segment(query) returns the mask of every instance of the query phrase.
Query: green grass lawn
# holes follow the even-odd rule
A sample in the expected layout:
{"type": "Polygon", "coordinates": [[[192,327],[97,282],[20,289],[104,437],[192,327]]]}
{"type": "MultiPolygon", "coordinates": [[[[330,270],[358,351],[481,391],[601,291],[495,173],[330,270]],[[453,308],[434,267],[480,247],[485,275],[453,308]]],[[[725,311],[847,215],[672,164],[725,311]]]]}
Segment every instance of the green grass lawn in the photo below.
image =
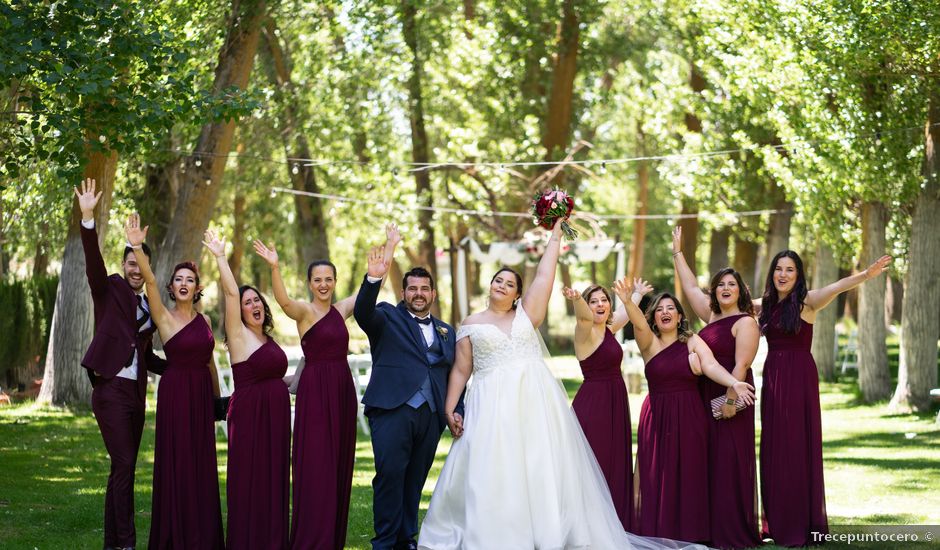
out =
{"type": "MultiPolygon", "coordinates": [[[[33,404],[22,404],[0,410],[0,547],[7,549],[94,549],[101,548],[103,501],[109,463],[97,427],[89,410],[68,411],[37,407],[33,404]]],[[[932,415],[888,415],[882,406],[864,406],[857,403],[855,383],[821,384],[828,514],[831,524],[940,524],[940,430],[932,415]]],[[[347,543],[348,548],[368,549],[371,532],[371,481],[374,463],[368,438],[359,434],[347,543]]],[[[154,431],[153,409],[148,411],[136,481],[138,547],[145,548],[149,527],[154,431]]],[[[433,487],[452,440],[445,435],[438,450],[437,459],[425,488],[422,510],[426,510],[433,487]]],[[[224,496],[226,454],[224,439],[218,443],[220,479],[224,496]]],[[[635,428],[642,397],[631,394],[631,408],[635,428]]],[[[572,397],[580,382],[574,380],[563,381],[572,397]]]]}

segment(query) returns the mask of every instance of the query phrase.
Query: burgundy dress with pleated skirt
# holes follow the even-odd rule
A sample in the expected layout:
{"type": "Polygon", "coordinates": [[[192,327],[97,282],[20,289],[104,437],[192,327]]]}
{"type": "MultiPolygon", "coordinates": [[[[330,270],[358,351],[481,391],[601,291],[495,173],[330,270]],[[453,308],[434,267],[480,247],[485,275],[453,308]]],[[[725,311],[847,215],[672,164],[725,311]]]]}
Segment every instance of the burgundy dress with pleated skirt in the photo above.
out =
{"type": "Polygon", "coordinates": [[[211,329],[201,314],[198,315],[164,344],[167,366],[158,386],[157,401],[151,525],[148,549],[181,549],[185,548],[220,549],[224,547],[215,441],[215,428],[212,378],[210,372],[214,340],[211,329]]]}
{"type": "Polygon", "coordinates": [[[823,473],[821,417],[817,368],[811,353],[813,325],[802,320],[798,333],[789,334],[772,325],[764,331],[768,344],[768,354],[764,365],[761,398],[761,420],[760,465],[763,512],[762,534],[774,539],[775,544],[783,546],[803,546],[814,542],[812,532],[828,533],[823,473]]]}
{"type": "Polygon", "coordinates": [[[248,550],[259,549],[282,550],[287,548],[289,531],[290,405],[289,393],[283,379],[287,369],[287,356],[273,339],[269,339],[244,361],[232,365],[235,389],[230,402],[228,418],[228,466],[227,499],[228,504],[227,545],[229,550],[248,550]]]}
{"type": "Polygon", "coordinates": [[[342,549],[345,544],[356,440],[358,401],[347,358],[349,334],[342,316],[334,307],[302,336],[301,341],[305,362],[297,392],[293,444],[293,504],[290,541],[292,549],[342,549]]]}
{"type": "Polygon", "coordinates": [[[606,329],[604,339],[597,349],[588,357],[580,362],[584,380],[575,397],[572,405],[584,433],[592,449],[607,482],[618,515],[625,530],[630,530],[633,513],[633,492],[631,420],[626,388],[621,371],[623,352],[612,332],[606,329]]]}
{"type": "Polygon", "coordinates": [[[649,392],[642,406],[639,420],[636,478],[636,502],[637,518],[634,526],[636,534],[694,542],[709,541],[709,523],[707,433],[708,426],[698,387],[698,377],[690,370],[687,344],[676,341],[658,353],[647,362],[645,369],[649,392]]]}
{"type": "MultiPolygon", "coordinates": [[[[727,388],[703,376],[699,383],[709,427],[708,435],[710,509],[711,513],[711,545],[725,549],[749,548],[761,545],[758,529],[757,493],[757,472],[755,446],[755,407],[752,405],[738,411],[731,419],[715,420],[711,413],[711,399],[726,396],[727,388]]],[[[718,363],[730,373],[734,371],[736,339],[732,333],[733,325],[747,314],[741,314],[723,318],[709,324],[698,334],[712,351],[718,363]]],[[[753,386],[753,375],[749,368],[745,380],[753,386]]]]}

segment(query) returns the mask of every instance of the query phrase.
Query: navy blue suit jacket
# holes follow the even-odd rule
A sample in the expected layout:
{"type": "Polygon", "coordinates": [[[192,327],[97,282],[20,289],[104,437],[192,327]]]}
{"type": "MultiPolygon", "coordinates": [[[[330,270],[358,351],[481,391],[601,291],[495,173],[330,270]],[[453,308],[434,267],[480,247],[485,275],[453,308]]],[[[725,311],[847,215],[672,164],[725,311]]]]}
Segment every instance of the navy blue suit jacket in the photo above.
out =
{"type": "Polygon", "coordinates": [[[442,430],[446,423],[444,407],[448,377],[455,357],[456,332],[450,325],[432,317],[432,325],[444,351],[444,364],[432,368],[427,359],[427,346],[418,324],[401,301],[396,307],[386,302],[376,303],[382,281],[372,283],[365,278],[358,293],[354,309],[354,317],[369,339],[373,363],[369,383],[362,401],[365,406],[365,414],[369,415],[376,409],[395,409],[406,403],[419,389],[429,375],[442,430]]]}

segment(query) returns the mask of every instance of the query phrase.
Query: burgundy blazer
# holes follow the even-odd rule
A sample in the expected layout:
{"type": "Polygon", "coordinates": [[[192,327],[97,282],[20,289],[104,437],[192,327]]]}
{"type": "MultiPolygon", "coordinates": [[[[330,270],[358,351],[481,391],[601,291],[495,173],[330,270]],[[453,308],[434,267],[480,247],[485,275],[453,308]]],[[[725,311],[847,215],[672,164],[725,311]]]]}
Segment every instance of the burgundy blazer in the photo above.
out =
{"type": "Polygon", "coordinates": [[[138,349],[138,387],[141,398],[146,394],[147,370],[162,374],[167,362],[153,353],[151,339],[156,326],[151,321],[151,328],[143,332],[137,332],[137,299],[135,293],[125,278],[117,274],[108,275],[98,244],[96,229],[88,229],[82,226],[81,235],[85,258],[87,279],[91,290],[94,307],[95,333],[91,343],[80,364],[85,367],[93,385],[96,381],[93,371],[105,379],[111,379],[131,361],[134,351],[138,349]]]}

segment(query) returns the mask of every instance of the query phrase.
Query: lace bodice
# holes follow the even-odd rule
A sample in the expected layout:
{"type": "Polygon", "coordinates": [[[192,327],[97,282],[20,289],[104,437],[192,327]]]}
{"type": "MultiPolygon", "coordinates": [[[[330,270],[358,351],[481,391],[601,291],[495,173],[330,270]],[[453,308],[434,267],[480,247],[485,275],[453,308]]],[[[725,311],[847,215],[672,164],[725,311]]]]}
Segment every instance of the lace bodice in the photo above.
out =
{"type": "Polygon", "coordinates": [[[457,341],[466,337],[471,338],[474,376],[482,376],[499,369],[523,370],[528,365],[539,365],[542,360],[542,350],[537,332],[520,304],[517,309],[508,335],[495,325],[488,323],[462,325],[457,332],[457,341]]]}

